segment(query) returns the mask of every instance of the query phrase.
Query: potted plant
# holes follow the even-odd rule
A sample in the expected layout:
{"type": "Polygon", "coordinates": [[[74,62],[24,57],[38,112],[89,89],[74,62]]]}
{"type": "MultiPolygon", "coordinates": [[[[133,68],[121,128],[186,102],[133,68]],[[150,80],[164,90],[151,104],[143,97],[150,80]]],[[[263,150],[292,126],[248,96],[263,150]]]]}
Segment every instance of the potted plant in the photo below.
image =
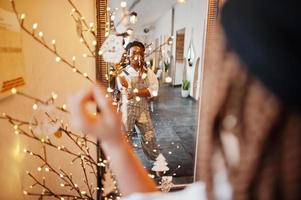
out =
{"type": "Polygon", "coordinates": [[[182,84],[182,88],[181,93],[182,97],[184,97],[185,98],[189,96],[189,93],[190,81],[186,80],[183,80],[182,84]]]}

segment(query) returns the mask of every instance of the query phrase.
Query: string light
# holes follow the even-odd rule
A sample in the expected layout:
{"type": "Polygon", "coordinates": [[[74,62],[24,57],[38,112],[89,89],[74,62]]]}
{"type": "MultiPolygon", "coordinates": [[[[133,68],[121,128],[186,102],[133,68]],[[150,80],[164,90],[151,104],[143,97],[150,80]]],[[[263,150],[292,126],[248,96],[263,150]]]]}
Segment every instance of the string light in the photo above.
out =
{"type": "Polygon", "coordinates": [[[40,36],[38,37],[43,37],[43,32],[40,31],[38,35],[40,36]]]}
{"type": "Polygon", "coordinates": [[[142,99],[138,96],[135,98],[137,102],[138,102],[142,99]]]}
{"type": "Polygon", "coordinates": [[[58,97],[58,95],[54,92],[52,92],[51,95],[53,99],[57,99],[58,97]]]}
{"type": "Polygon", "coordinates": [[[38,28],[38,24],[36,23],[35,23],[32,25],[32,29],[35,30],[38,28]]]}
{"type": "Polygon", "coordinates": [[[37,110],[38,109],[38,105],[37,104],[33,104],[33,108],[32,106],[33,110],[37,110]]]}
{"type": "Polygon", "coordinates": [[[61,58],[60,57],[56,57],[55,60],[56,62],[60,62],[61,60],[61,58]]]}
{"type": "Polygon", "coordinates": [[[165,80],[166,83],[171,83],[172,82],[172,78],[170,77],[166,77],[165,80]]]}
{"type": "Polygon", "coordinates": [[[95,41],[92,41],[93,46],[96,46],[97,45],[97,41],[93,40],[95,41]]]}
{"type": "Polygon", "coordinates": [[[121,1],[120,5],[123,9],[124,8],[127,6],[127,2],[125,1],[121,1]]]}
{"type": "Polygon", "coordinates": [[[12,88],[11,91],[12,94],[16,94],[17,93],[17,89],[16,88],[12,88]]]}

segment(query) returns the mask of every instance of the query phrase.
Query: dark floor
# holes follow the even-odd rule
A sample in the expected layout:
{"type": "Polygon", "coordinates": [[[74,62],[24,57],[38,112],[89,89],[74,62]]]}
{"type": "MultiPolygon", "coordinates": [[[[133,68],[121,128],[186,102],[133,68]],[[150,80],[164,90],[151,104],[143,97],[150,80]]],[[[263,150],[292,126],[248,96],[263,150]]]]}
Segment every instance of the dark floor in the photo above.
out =
{"type": "MultiPolygon", "coordinates": [[[[165,157],[170,169],[166,174],[171,175],[175,173],[173,180],[174,184],[182,184],[191,183],[193,179],[193,175],[195,148],[196,129],[197,119],[196,120],[198,103],[194,99],[181,97],[181,87],[174,87],[163,84],[161,85],[158,98],[154,103],[154,112],[151,113],[156,132],[158,143],[160,146],[161,152],[165,157]],[[178,169],[177,169],[178,165],[182,166],[178,169]]],[[[137,136],[133,141],[139,146],[135,149],[147,169],[152,169],[153,163],[146,159],[139,144],[139,139],[137,136]]]]}

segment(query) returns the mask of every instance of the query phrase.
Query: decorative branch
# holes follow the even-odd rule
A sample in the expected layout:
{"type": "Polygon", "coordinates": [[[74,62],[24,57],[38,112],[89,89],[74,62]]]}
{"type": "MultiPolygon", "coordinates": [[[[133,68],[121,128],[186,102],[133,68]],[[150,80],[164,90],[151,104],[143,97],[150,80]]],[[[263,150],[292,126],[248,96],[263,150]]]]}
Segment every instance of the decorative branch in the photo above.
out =
{"type": "Polygon", "coordinates": [[[89,77],[87,73],[84,73],[79,70],[75,65],[75,59],[73,59],[73,63],[71,63],[64,58],[57,52],[56,47],[56,43],[54,39],[52,42],[53,47],[51,48],[45,41],[43,37],[43,34],[39,34],[39,38],[35,35],[35,31],[37,27],[37,24],[34,24],[33,27],[32,31],[25,27],[24,24],[25,15],[23,13],[19,18],[19,15],[16,8],[14,0],[11,0],[11,5],[12,3],[13,10],[16,15],[20,26],[22,30],[30,36],[37,42],[43,46],[53,54],[56,56],[56,61],[58,62],[62,62],[68,66],[75,72],[86,78],[92,83],[94,83],[94,81],[89,77]]]}

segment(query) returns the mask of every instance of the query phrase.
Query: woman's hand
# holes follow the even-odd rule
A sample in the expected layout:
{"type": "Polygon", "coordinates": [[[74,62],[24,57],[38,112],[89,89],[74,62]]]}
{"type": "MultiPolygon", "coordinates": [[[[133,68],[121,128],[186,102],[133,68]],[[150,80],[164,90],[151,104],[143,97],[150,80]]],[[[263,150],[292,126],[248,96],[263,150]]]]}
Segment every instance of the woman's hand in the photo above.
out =
{"type": "Polygon", "coordinates": [[[120,143],[122,141],[121,126],[122,126],[120,114],[116,112],[116,108],[112,104],[110,97],[106,97],[106,91],[103,87],[99,86],[95,86],[87,90],[82,91],[73,96],[69,100],[69,107],[71,114],[71,122],[74,127],[77,128],[83,132],[94,136],[101,140],[101,142],[112,144],[120,143]],[[92,113],[88,111],[87,106],[89,102],[95,103],[100,111],[99,113],[92,113]]]}

